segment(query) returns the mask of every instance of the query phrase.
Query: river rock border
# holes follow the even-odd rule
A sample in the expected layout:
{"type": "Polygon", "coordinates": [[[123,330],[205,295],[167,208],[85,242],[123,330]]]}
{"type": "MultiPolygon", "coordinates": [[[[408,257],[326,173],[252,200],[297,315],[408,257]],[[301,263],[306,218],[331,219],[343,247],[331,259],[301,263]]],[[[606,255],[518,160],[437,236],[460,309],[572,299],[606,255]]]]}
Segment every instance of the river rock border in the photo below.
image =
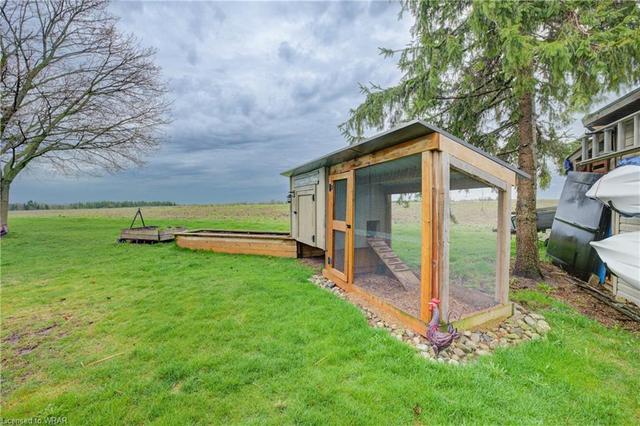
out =
{"type": "MultiPolygon", "coordinates": [[[[369,325],[373,327],[386,329],[395,338],[412,346],[425,358],[434,362],[446,363],[454,365],[461,365],[472,361],[482,356],[488,356],[498,348],[511,347],[527,341],[542,339],[550,330],[550,326],[542,315],[528,311],[522,306],[515,304],[514,315],[501,323],[488,330],[468,331],[470,330],[461,331],[461,337],[453,342],[451,346],[436,355],[429,343],[425,338],[412,331],[380,318],[376,313],[367,307],[353,303],[361,309],[367,318],[369,325]]],[[[314,275],[308,281],[335,294],[340,298],[350,300],[345,292],[334,283],[319,275],[314,275]]]]}

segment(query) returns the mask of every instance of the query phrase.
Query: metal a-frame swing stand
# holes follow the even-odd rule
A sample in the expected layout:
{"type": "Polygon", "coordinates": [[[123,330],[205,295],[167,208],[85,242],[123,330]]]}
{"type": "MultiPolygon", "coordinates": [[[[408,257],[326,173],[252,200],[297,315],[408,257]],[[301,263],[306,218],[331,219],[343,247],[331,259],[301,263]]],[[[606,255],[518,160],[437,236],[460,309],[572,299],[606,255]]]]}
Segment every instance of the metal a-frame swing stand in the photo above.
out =
{"type": "Polygon", "coordinates": [[[122,230],[117,242],[145,243],[154,243],[174,241],[176,232],[183,232],[187,228],[175,227],[163,229],[157,226],[146,226],[140,207],[138,208],[129,227],[129,228],[122,230]],[[134,227],[134,225],[139,216],[142,226],[143,227],[134,227]]]}

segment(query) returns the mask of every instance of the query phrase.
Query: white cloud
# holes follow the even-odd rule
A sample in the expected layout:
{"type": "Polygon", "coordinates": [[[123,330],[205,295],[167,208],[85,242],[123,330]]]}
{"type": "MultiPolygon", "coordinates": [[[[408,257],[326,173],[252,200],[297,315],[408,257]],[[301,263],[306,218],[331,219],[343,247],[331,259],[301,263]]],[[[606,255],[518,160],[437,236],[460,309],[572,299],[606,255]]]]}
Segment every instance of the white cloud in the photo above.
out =
{"type": "Polygon", "coordinates": [[[348,110],[363,100],[358,88],[358,82],[394,83],[400,77],[394,63],[379,56],[378,47],[399,47],[409,40],[409,20],[398,21],[399,4],[387,2],[302,2],[115,2],[109,7],[120,19],[119,26],[122,31],[136,34],[143,45],[157,48],[157,60],[170,87],[173,102],[172,123],[167,130],[169,140],[151,157],[144,168],[104,177],[49,178],[34,170],[16,180],[12,196],[15,201],[36,200],[66,202],[89,199],[169,199],[181,202],[214,202],[283,199],[287,189],[287,180],[278,174],[284,170],[343,146],[345,142],[336,127],[347,118],[348,110]]]}

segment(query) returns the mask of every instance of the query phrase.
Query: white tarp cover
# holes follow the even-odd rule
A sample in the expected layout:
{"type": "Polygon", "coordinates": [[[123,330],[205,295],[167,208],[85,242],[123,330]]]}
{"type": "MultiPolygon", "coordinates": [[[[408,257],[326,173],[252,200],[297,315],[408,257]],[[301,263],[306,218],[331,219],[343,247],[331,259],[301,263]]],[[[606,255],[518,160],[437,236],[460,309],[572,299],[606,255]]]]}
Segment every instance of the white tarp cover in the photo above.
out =
{"type": "Polygon", "coordinates": [[[633,232],[618,234],[600,241],[594,241],[590,243],[595,249],[601,259],[612,273],[622,279],[630,285],[639,290],[640,290],[640,231],[633,232]]]}
{"type": "Polygon", "coordinates": [[[587,197],[599,200],[625,216],[636,216],[640,215],[640,166],[634,165],[625,165],[617,168],[600,178],[589,190],[586,194],[587,197]]]}

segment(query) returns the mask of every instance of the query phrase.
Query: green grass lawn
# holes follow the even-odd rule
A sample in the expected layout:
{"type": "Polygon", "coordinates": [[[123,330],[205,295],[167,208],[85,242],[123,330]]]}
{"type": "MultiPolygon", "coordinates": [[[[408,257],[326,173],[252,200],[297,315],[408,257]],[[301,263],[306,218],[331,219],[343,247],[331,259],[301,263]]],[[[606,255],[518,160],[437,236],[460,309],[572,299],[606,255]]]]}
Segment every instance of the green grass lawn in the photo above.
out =
{"type": "MultiPolygon", "coordinates": [[[[512,298],[531,304],[545,314],[553,329],[545,339],[502,350],[471,365],[456,367],[429,362],[382,330],[370,328],[359,309],[306,281],[313,271],[295,260],[195,252],[180,249],[172,245],[131,245],[115,243],[119,228],[129,225],[125,218],[59,217],[11,217],[11,233],[1,244],[2,418],[8,419],[66,415],[70,424],[216,424],[238,423],[261,424],[466,424],[638,424],[640,420],[640,339],[626,331],[608,329],[538,292],[520,292],[512,298]]],[[[285,220],[247,214],[241,219],[160,219],[148,222],[215,228],[287,229],[285,220]]]]}

